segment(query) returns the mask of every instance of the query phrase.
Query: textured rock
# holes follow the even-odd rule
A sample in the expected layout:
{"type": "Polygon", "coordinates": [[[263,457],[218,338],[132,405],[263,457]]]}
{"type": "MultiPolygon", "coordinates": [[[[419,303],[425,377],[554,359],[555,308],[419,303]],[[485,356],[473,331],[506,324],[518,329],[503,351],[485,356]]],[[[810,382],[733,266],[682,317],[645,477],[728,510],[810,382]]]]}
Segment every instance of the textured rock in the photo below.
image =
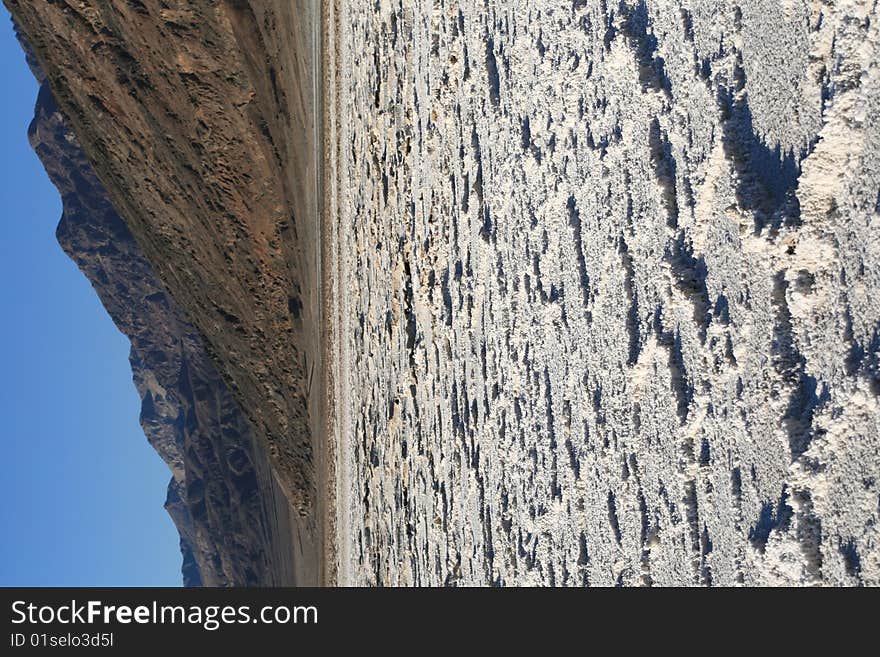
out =
{"type": "Polygon", "coordinates": [[[279,86],[292,66],[307,70],[308,61],[273,67],[272,52],[297,39],[297,30],[280,28],[265,38],[260,30],[285,18],[292,8],[254,12],[246,2],[77,2],[31,3],[8,0],[8,5],[44,70],[54,95],[106,188],[159,276],[202,333],[247,412],[266,438],[295,504],[305,513],[313,502],[312,459],[306,403],[311,366],[306,353],[306,334],[314,312],[306,295],[314,277],[313,255],[302,247],[310,234],[309,213],[312,202],[302,174],[296,142],[308,139],[309,109],[293,85],[279,86]],[[281,134],[289,123],[298,124],[295,134],[281,134]]]}
{"type": "Polygon", "coordinates": [[[38,3],[5,0],[41,66],[56,101],[110,197],[158,277],[202,337],[206,349],[269,457],[273,474],[296,511],[295,540],[300,583],[317,583],[323,576],[320,569],[326,498],[314,495],[324,478],[317,396],[322,387],[319,366],[316,225],[313,27],[308,2],[249,3],[238,0],[175,2],[128,0],[114,3],[65,1],[38,3]]]}
{"type": "Polygon", "coordinates": [[[68,129],[36,62],[30,58],[35,74],[42,83],[29,132],[30,141],[62,198],[63,214],[57,230],[58,242],[91,282],[114,323],[132,341],[130,360],[135,383],[142,398],[141,423],[148,440],[173,471],[165,506],[180,531],[184,584],[213,586],[289,584],[294,582],[287,501],[270,475],[267,458],[233,398],[207,356],[200,336],[156,277],[131,234],[113,207],[73,134],[68,129]]]}
{"type": "Polygon", "coordinates": [[[880,584],[880,311],[880,16],[876,2],[722,1],[522,2],[338,2],[331,30],[331,195],[339,226],[332,238],[338,264],[335,302],[339,455],[340,579],[353,584],[880,584]]]}

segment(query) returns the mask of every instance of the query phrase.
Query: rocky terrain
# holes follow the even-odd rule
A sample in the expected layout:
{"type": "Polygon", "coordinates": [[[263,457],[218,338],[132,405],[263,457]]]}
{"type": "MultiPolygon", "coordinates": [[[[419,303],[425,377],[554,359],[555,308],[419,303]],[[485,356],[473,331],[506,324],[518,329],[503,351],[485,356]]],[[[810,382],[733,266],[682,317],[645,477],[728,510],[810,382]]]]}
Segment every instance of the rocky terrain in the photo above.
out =
{"type": "Polygon", "coordinates": [[[338,0],[332,26],[331,182],[338,293],[335,312],[338,369],[340,574],[345,583],[391,585],[591,585],[880,584],[880,9],[877,2],[776,0],[496,2],[437,0],[403,3],[338,0]]]}
{"type": "Polygon", "coordinates": [[[249,4],[236,0],[196,2],[32,2],[10,0],[6,3],[42,70],[57,105],[153,271],[194,328],[267,457],[271,473],[295,511],[293,530],[300,584],[320,582],[326,497],[315,494],[324,485],[323,454],[319,441],[320,346],[317,340],[318,262],[316,214],[314,56],[309,5],[295,2],[249,4]]]}
{"type": "MultiPolygon", "coordinates": [[[[190,514],[216,480],[230,493],[204,497],[226,503],[199,541],[196,516],[178,521],[193,561],[217,553],[229,581],[255,580],[281,579],[275,538],[251,545],[256,535],[236,528],[237,552],[209,532],[238,525],[245,495],[227,479],[238,466],[221,456],[242,448],[257,475],[255,509],[273,509],[272,478],[292,510],[288,532],[267,511],[259,521],[296,547],[285,579],[359,585],[879,585],[880,573],[880,5],[874,0],[638,0],[474,2],[470,0],[286,2],[279,0],[57,0],[45,3],[5,0],[41,65],[57,107],[169,299],[162,320],[138,287],[114,292],[115,277],[141,279],[133,270],[106,271],[104,303],[133,341],[135,378],[145,399],[148,435],[224,382],[243,423],[207,420],[200,440],[218,459],[199,457],[197,490],[171,485],[190,514]],[[204,386],[163,383],[188,368],[192,358],[204,386]],[[167,410],[154,402],[159,388],[176,391],[167,410]]],[[[117,248],[118,232],[66,237],[63,220],[60,237],[101,293],[104,249],[117,248]]],[[[176,469],[180,441],[154,439],[176,469]]],[[[77,179],[56,170],[62,195],[77,179]]]]}
{"type": "Polygon", "coordinates": [[[296,582],[288,503],[270,473],[267,458],[247,421],[207,355],[200,336],[154,274],[130,232],[109,201],[105,191],[57,107],[37,61],[29,58],[36,77],[42,82],[28,137],[62,198],[63,214],[57,230],[57,240],[93,285],[111,318],[132,343],[130,361],[136,387],[142,398],[141,423],[148,440],[172,470],[166,508],[180,531],[184,584],[210,586],[291,584],[296,582]]]}

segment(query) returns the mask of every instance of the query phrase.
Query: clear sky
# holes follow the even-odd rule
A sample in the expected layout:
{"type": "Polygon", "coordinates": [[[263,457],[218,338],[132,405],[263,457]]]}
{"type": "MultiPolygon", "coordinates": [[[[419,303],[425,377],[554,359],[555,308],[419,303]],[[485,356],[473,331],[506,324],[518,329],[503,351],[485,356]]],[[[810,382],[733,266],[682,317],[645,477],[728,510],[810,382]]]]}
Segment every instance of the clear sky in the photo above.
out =
{"type": "Polygon", "coordinates": [[[0,54],[3,100],[0,104],[0,231],[0,290],[3,294],[0,321],[0,435],[3,465],[0,471],[0,586],[180,586],[180,555],[176,530],[163,507],[170,471],[148,444],[138,423],[140,401],[133,384],[128,362],[129,342],[114,326],[87,280],[61,250],[53,235],[61,213],[60,199],[26,140],[38,88],[15,38],[7,9],[0,4],[0,54]]]}

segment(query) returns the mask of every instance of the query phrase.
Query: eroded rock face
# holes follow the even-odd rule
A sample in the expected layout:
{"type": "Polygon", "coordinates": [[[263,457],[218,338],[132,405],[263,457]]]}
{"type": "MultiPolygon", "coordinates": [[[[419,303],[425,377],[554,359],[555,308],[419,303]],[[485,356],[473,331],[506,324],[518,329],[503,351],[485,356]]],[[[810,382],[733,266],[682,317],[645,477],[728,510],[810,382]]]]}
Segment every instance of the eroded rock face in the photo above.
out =
{"type": "Polygon", "coordinates": [[[173,472],[165,506],[180,531],[184,584],[212,586],[290,584],[290,539],[282,534],[290,529],[284,518],[277,519],[275,505],[285,500],[269,474],[267,459],[244,416],[207,355],[201,337],[163,287],[124,222],[110,204],[105,191],[57,107],[37,63],[29,58],[41,86],[28,138],[61,196],[64,211],[56,233],[60,245],[88,278],[117,327],[132,341],[130,359],[135,385],[143,400],[140,420],[147,438],[173,472]]]}
{"type": "Polygon", "coordinates": [[[10,10],[42,66],[54,96],[118,210],[159,277],[205,339],[206,345],[247,415],[265,439],[278,474],[304,519],[314,511],[315,467],[307,404],[315,360],[312,336],[316,317],[311,291],[315,284],[313,175],[309,177],[312,109],[299,84],[311,93],[310,49],[300,45],[300,32],[311,33],[308,15],[297,3],[249,3],[238,0],[172,3],[153,1],[35,3],[6,0],[10,10]]]}
{"type": "Polygon", "coordinates": [[[708,1],[532,2],[491,3],[442,0],[401,4],[338,0],[333,68],[336,236],[340,444],[340,572],[342,581],[370,584],[879,584],[880,567],[880,17],[875,2],[708,1]]]}
{"type": "MultiPolygon", "coordinates": [[[[239,0],[172,2],[130,0],[121,2],[34,2],[5,0],[46,75],[47,82],[67,122],[152,269],[188,319],[270,460],[272,474],[295,510],[295,579],[299,584],[319,582],[324,502],[315,493],[323,472],[314,398],[321,389],[318,342],[316,205],[315,200],[312,15],[307,2],[250,3],[239,0]]],[[[138,384],[151,393],[159,424],[165,422],[151,379],[145,376],[138,384]]],[[[205,493],[219,473],[205,472],[205,493]]],[[[205,391],[191,390],[197,401],[205,391]]],[[[173,330],[162,340],[174,341],[173,330]]],[[[230,455],[217,454],[220,463],[230,455]]]]}

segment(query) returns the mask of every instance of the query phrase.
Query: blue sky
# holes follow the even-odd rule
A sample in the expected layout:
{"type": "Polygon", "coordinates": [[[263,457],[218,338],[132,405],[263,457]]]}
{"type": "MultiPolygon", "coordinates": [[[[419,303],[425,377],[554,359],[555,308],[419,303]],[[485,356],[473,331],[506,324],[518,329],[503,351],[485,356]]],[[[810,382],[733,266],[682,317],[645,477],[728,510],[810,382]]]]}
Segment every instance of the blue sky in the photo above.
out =
{"type": "Polygon", "coordinates": [[[62,210],[59,197],[26,140],[38,88],[14,36],[8,12],[0,4],[0,54],[3,100],[0,104],[0,208],[2,212],[0,262],[3,309],[0,325],[0,437],[3,455],[0,496],[0,586],[179,586],[181,581],[177,532],[163,507],[170,471],[147,443],[138,423],[139,401],[128,364],[129,342],[113,325],[87,280],[61,250],[53,234],[62,210]]]}

